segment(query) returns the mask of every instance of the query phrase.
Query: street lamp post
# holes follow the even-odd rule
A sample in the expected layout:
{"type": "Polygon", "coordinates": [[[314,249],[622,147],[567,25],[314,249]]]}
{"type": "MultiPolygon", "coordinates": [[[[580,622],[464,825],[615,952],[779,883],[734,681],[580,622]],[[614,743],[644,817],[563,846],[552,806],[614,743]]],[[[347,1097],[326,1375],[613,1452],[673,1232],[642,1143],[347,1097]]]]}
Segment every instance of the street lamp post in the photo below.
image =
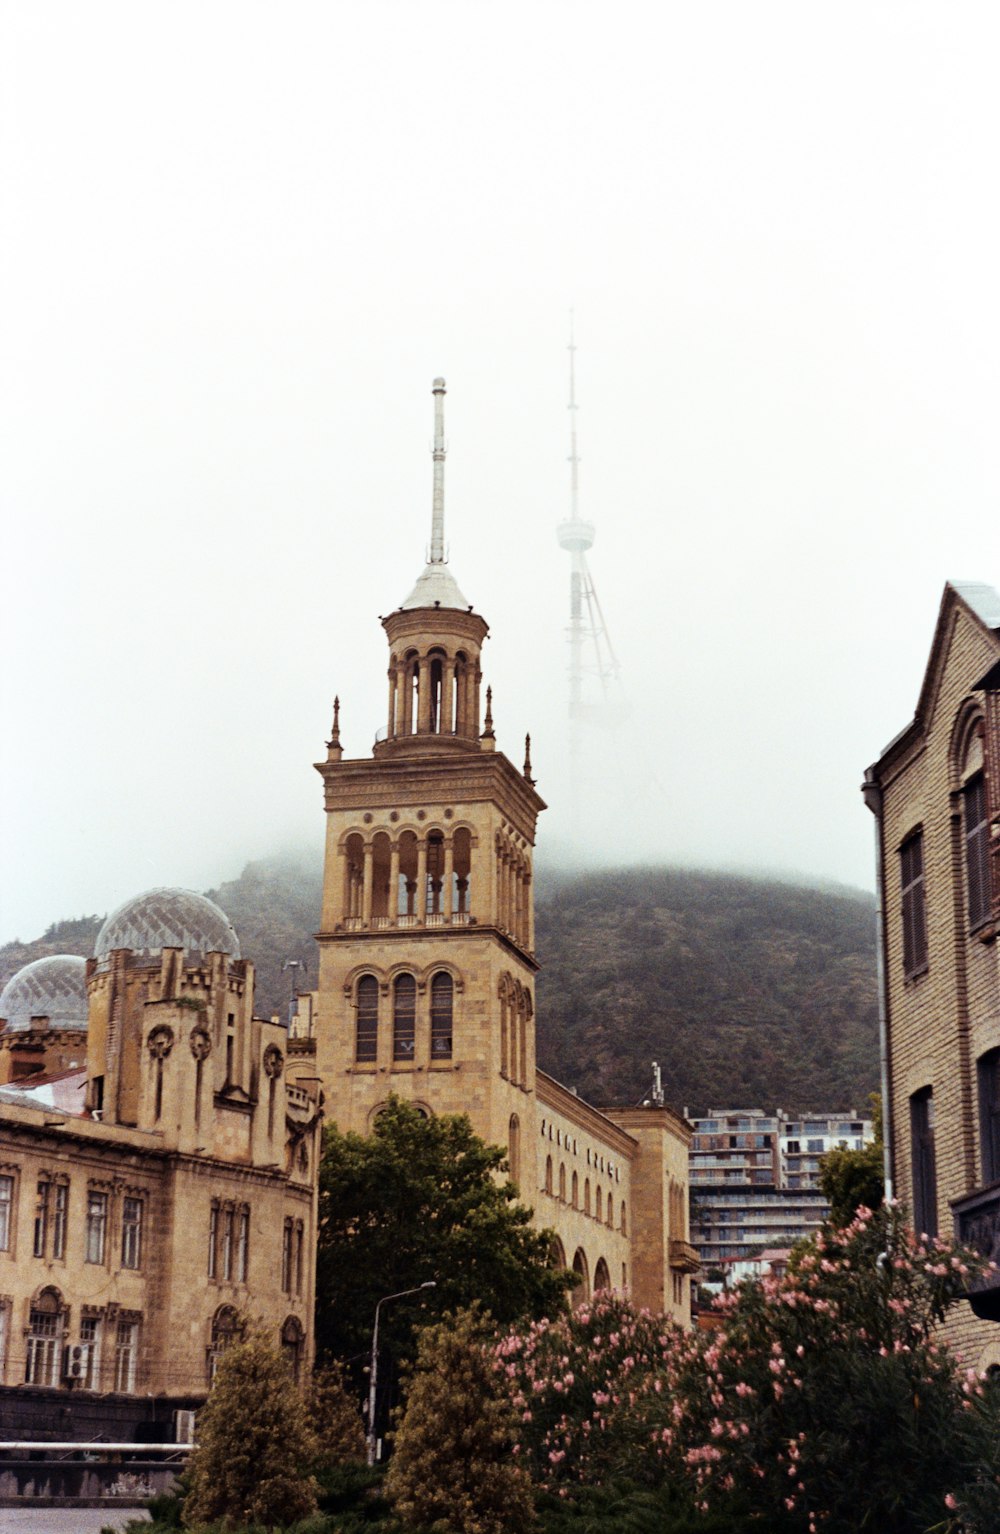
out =
{"type": "Polygon", "coordinates": [[[369,1466],[375,1465],[377,1444],[375,1419],[379,1326],[381,1306],[390,1301],[412,1295],[436,1287],[436,1281],[427,1281],[417,1287],[383,1297],[376,1305],[371,1356],[368,1413],[367,1462],[369,1466]]]}

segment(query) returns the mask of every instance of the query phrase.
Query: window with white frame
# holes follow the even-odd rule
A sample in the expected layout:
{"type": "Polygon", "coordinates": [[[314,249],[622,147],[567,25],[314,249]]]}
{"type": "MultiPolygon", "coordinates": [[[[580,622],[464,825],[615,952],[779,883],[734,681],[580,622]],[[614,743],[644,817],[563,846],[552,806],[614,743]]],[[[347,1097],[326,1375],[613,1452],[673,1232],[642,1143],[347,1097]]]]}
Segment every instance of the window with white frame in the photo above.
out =
{"type": "Polygon", "coordinates": [[[142,1232],[143,1200],[138,1196],[125,1196],[123,1200],[121,1265],[123,1269],[137,1270],[141,1268],[142,1250],[142,1232]]]}
{"type": "Polygon", "coordinates": [[[63,1330],[63,1312],[58,1294],[52,1290],[45,1290],[34,1301],[29,1312],[29,1328],[26,1343],[25,1384],[55,1386],[59,1384],[63,1330]]]}
{"type": "Polygon", "coordinates": [[[80,1322],[81,1369],[80,1378],[80,1386],[85,1389],[96,1390],[100,1388],[100,1367],[101,1317],[97,1315],[84,1315],[80,1322]]]}
{"type": "Polygon", "coordinates": [[[115,1363],[114,1390],[119,1393],[134,1393],[135,1387],[139,1324],[137,1320],[126,1318],[119,1318],[117,1325],[115,1344],[115,1363]]]}
{"type": "Polygon", "coordinates": [[[85,1235],[85,1262],[102,1265],[105,1261],[109,1198],[107,1193],[96,1189],[88,1189],[88,1196],[85,1235]]]}
{"type": "Polygon", "coordinates": [[[1,1175],[0,1180],[0,1250],[6,1251],[11,1249],[13,1229],[14,1178],[10,1175],[1,1175]]]}

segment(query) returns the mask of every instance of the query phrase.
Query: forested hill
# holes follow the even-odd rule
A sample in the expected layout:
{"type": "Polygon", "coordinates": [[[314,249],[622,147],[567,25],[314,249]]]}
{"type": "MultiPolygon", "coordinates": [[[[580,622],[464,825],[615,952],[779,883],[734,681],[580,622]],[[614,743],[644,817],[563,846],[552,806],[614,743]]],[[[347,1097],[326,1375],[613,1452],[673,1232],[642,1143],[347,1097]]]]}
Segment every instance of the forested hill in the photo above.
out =
{"type": "MultiPolygon", "coordinates": [[[[543,966],[537,985],[538,1055],[540,1066],[595,1103],[630,1104],[648,1093],[654,1059],[662,1065],[667,1101],[697,1113],[711,1106],[860,1109],[878,1082],[873,899],[864,895],[718,874],[649,868],[570,875],[539,875],[536,947],[543,966]]],[[[306,962],[302,989],[315,985],[321,871],[317,863],[277,858],[249,864],[239,878],[208,892],[226,911],[239,934],[243,953],[258,966],[257,1012],[285,1014],[292,975],[282,967],[289,958],[306,962]]],[[[101,917],[55,922],[40,940],[0,947],[0,985],[21,965],[48,952],[90,953],[101,917]]]]}

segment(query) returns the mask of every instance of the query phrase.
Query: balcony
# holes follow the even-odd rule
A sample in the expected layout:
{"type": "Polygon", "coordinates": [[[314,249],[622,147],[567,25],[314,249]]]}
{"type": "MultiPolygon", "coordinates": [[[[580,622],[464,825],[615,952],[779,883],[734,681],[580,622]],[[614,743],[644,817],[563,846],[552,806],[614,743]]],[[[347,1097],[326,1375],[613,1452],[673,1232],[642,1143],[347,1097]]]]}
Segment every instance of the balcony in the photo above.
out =
{"type": "Polygon", "coordinates": [[[473,924],[473,919],[467,910],[449,913],[427,911],[423,923],[417,913],[404,913],[396,916],[384,915],[373,915],[367,922],[363,916],[345,916],[338,929],[347,932],[386,931],[405,929],[467,927],[473,924]]]}
{"type": "MultiPolygon", "coordinates": [[[[1000,1184],[993,1184],[988,1187],[974,1192],[952,1203],[956,1240],[975,1251],[986,1261],[1000,1262],[1000,1184]]],[[[980,1318],[993,1321],[1000,1320],[1000,1273],[971,1283],[967,1295],[974,1313],[980,1318]]]]}
{"type": "Polygon", "coordinates": [[[691,1274],[700,1270],[701,1262],[697,1248],[686,1240],[671,1238],[669,1244],[669,1265],[675,1272],[691,1274]]]}

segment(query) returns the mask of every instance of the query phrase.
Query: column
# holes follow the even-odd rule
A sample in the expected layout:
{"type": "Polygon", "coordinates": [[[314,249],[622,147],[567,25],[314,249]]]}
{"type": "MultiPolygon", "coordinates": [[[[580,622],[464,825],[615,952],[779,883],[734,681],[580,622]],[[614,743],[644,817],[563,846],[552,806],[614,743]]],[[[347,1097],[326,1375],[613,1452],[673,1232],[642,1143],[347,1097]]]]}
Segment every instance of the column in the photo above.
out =
{"type": "Polygon", "coordinates": [[[388,916],[391,925],[396,925],[399,906],[399,865],[400,857],[398,840],[393,840],[390,847],[390,862],[388,916]]]}
{"type": "Polygon", "coordinates": [[[420,925],[426,925],[427,905],[427,842],[425,836],[418,841],[417,898],[417,917],[420,925]]]}
{"type": "MultiPolygon", "coordinates": [[[[402,707],[401,711],[402,727],[401,734],[408,735],[413,732],[413,699],[412,676],[414,663],[410,662],[404,665],[401,670],[399,679],[402,690],[402,707]]],[[[401,716],[398,712],[397,719],[401,716]]]]}
{"type": "Polygon", "coordinates": [[[442,909],[446,922],[450,922],[453,904],[454,860],[453,838],[447,837],[444,843],[444,851],[443,896],[442,909]]]}
{"type": "Polygon", "coordinates": [[[442,667],[442,690],[440,730],[442,734],[451,734],[454,730],[454,718],[455,662],[452,658],[446,658],[442,667]]]}
{"type": "Polygon", "coordinates": [[[417,733],[426,734],[430,732],[430,663],[428,657],[424,656],[418,660],[418,708],[417,733]]]}
{"type": "Polygon", "coordinates": [[[396,669],[395,665],[389,667],[388,674],[389,686],[388,699],[387,738],[393,739],[397,731],[397,720],[396,705],[398,693],[398,687],[396,669]]]}
{"type": "Polygon", "coordinates": [[[373,842],[367,841],[364,847],[363,893],[362,902],[362,918],[366,927],[371,925],[372,915],[373,869],[373,842]]]}

